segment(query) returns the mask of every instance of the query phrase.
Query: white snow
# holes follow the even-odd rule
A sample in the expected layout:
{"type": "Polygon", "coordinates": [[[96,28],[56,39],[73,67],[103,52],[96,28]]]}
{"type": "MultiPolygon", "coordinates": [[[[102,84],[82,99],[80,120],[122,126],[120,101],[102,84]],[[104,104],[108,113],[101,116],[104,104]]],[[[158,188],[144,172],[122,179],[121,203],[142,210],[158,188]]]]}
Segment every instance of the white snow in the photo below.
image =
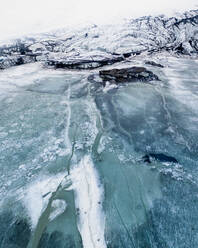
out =
{"type": "Polygon", "coordinates": [[[79,217],[78,228],[82,238],[83,247],[88,248],[105,248],[106,246],[104,235],[105,225],[105,216],[102,209],[103,193],[103,188],[99,181],[98,175],[90,156],[86,155],[75,168],[71,171],[71,178],[73,183],[73,187],[75,194],[75,200],[76,208],[79,209],[79,217]]]}
{"type": "Polygon", "coordinates": [[[1,1],[0,16],[0,31],[1,35],[0,40],[19,36],[30,33],[40,32],[61,27],[65,27],[87,23],[99,23],[118,22],[121,18],[132,17],[147,15],[169,13],[175,11],[191,9],[197,7],[197,0],[182,1],[178,0],[173,1],[169,0],[163,0],[159,1],[155,0],[140,0],[135,2],[128,0],[120,0],[116,1],[112,0],[107,1],[105,0],[90,0],[76,1],[78,0],[70,1],[60,0],[56,1],[50,0],[19,0],[21,1],[13,0],[1,1]]]}
{"type": "Polygon", "coordinates": [[[51,213],[49,219],[51,221],[53,220],[64,212],[67,206],[66,202],[63,200],[57,199],[53,201],[52,204],[53,211],[51,213]]]}
{"type": "Polygon", "coordinates": [[[111,84],[108,82],[106,82],[106,86],[103,88],[103,92],[107,93],[109,91],[113,89],[117,89],[119,87],[115,84],[111,84]]]}
{"type": "MultiPolygon", "coordinates": [[[[27,209],[29,217],[30,215],[32,227],[35,228],[39,219],[39,218],[46,207],[52,192],[56,190],[58,186],[65,176],[64,174],[60,174],[49,177],[40,178],[36,181],[31,183],[26,190],[25,197],[24,195],[23,203],[27,209]]],[[[64,211],[63,206],[65,210],[66,204],[55,202],[54,205],[55,209],[50,218],[51,219],[55,218],[57,216],[64,211]],[[60,206],[60,208],[58,211],[58,206],[60,206]]]]}

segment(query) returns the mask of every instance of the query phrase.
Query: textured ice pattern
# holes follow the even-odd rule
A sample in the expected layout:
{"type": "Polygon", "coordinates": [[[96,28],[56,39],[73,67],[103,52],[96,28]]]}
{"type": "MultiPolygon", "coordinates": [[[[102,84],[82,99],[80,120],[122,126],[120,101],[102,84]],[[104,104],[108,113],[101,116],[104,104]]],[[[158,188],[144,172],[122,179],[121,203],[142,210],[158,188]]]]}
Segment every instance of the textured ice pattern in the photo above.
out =
{"type": "Polygon", "coordinates": [[[0,248],[99,248],[198,248],[197,226],[198,222],[198,171],[197,167],[198,135],[197,129],[198,113],[197,103],[198,99],[197,46],[197,11],[191,11],[177,18],[155,17],[145,17],[116,26],[98,27],[94,26],[76,31],[63,31],[44,38],[38,37],[34,40],[23,40],[24,44],[29,46],[29,55],[13,52],[16,46],[7,46],[7,51],[12,53],[5,55],[5,46],[1,66],[4,68],[11,65],[17,65],[12,58],[29,57],[31,61],[36,60],[59,63],[64,61],[65,70],[56,70],[52,67],[43,67],[41,63],[27,64],[5,69],[0,72],[0,235],[0,248]],[[160,81],[154,80],[149,82],[127,81],[120,85],[109,82],[104,85],[98,75],[100,66],[108,70],[139,66],[144,67],[159,77],[160,81]]]}

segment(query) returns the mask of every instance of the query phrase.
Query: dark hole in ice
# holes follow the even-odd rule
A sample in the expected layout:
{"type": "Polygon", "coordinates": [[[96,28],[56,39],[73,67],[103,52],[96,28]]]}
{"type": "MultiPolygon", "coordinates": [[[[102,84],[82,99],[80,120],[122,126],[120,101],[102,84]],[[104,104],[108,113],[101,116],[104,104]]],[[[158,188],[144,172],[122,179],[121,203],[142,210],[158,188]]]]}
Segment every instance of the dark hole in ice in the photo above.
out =
{"type": "Polygon", "coordinates": [[[150,163],[152,162],[152,158],[153,159],[157,160],[161,162],[178,163],[177,159],[174,158],[174,157],[166,155],[162,153],[151,153],[147,154],[144,156],[142,158],[144,162],[150,163]]]}

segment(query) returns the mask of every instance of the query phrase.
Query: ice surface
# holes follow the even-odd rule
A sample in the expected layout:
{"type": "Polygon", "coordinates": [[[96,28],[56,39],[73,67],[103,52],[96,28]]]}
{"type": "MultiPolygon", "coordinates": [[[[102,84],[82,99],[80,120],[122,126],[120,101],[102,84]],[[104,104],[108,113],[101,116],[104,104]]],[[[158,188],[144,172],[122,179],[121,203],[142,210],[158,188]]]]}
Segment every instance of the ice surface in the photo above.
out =
{"type": "MultiPolygon", "coordinates": [[[[164,65],[164,69],[147,65],[146,66],[160,77],[160,82],[125,84],[121,86],[112,87],[88,81],[89,74],[97,74],[99,70],[89,71],[79,71],[44,69],[38,64],[15,67],[1,72],[0,81],[0,109],[1,113],[0,124],[0,187],[1,204],[0,221],[11,228],[6,234],[4,224],[0,229],[0,247],[13,247],[18,243],[22,243],[20,235],[16,236],[20,227],[25,225],[26,235],[26,248],[29,240],[36,240],[38,247],[74,247],[78,248],[107,247],[161,247],[176,248],[197,247],[196,227],[198,222],[198,211],[196,205],[198,192],[197,167],[197,122],[198,118],[197,101],[197,61],[193,59],[173,57],[161,52],[157,57],[153,55],[134,58],[124,64],[120,61],[115,68],[121,68],[131,65],[143,65],[145,60],[153,60],[164,65]],[[178,164],[168,163],[152,160],[151,164],[144,162],[143,156],[150,153],[163,154],[173,157],[178,160],[178,164]],[[10,239],[8,233],[14,235],[10,239]]],[[[114,68],[113,64],[106,68],[114,68]]]]}

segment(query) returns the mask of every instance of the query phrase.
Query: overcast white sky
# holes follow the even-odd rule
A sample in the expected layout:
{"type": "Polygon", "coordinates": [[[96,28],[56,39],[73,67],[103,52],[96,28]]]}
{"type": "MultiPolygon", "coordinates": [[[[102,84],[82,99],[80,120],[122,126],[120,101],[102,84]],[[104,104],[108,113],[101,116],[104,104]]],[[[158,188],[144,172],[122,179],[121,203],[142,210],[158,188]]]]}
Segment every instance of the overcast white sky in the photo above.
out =
{"type": "Polygon", "coordinates": [[[0,11],[0,40],[34,32],[39,32],[75,24],[81,24],[86,22],[97,23],[106,23],[116,21],[121,18],[128,17],[132,18],[144,15],[153,14],[169,14],[173,11],[182,11],[194,8],[198,8],[198,0],[124,0],[1,0],[0,11]]]}

